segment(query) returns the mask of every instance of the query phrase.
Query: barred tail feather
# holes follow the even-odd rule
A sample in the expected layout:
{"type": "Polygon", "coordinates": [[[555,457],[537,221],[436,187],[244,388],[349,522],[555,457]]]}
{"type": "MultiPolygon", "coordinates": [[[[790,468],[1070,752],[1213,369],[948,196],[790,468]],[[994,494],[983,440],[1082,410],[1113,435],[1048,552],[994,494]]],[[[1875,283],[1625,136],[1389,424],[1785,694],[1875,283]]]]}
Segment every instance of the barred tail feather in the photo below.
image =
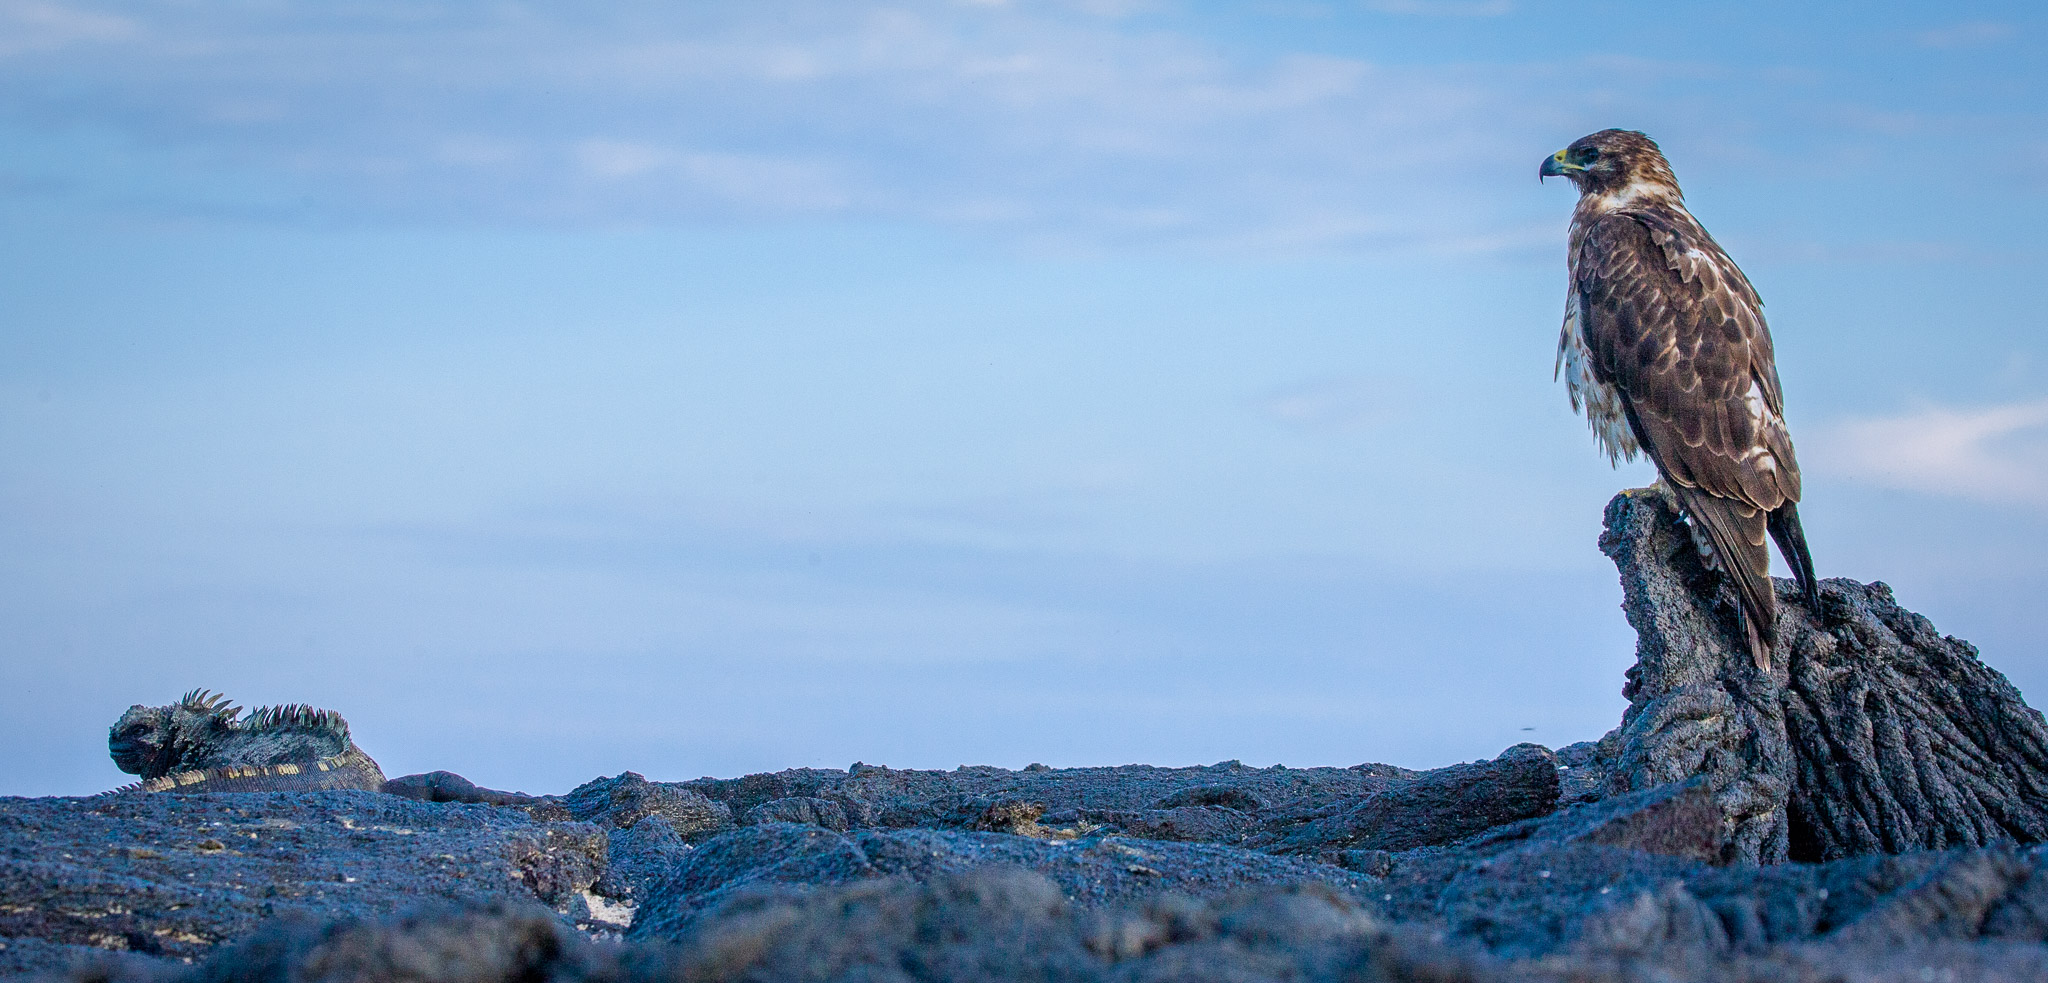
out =
{"type": "Polygon", "coordinates": [[[1770,577],[1766,529],[1768,518],[1764,510],[1736,501],[1672,483],[1673,489],[1687,515],[1706,533],[1720,566],[1735,586],[1745,633],[1754,662],[1760,670],[1768,671],[1776,638],[1775,598],[1770,577]]]}

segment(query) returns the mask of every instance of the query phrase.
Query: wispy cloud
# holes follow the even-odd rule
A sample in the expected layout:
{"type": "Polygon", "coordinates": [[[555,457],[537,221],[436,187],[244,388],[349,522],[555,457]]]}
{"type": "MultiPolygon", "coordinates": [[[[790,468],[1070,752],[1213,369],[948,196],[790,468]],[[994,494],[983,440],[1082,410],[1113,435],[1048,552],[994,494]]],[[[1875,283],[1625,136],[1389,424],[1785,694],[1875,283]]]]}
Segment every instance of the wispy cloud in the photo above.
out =
{"type": "Polygon", "coordinates": [[[81,9],[45,0],[0,0],[0,57],[65,47],[73,44],[120,41],[133,37],[137,32],[137,24],[126,17],[81,9]]]}
{"type": "Polygon", "coordinates": [[[1914,39],[1920,46],[1937,49],[1956,49],[1980,47],[1999,43],[2011,39],[2018,33],[2013,24],[1979,20],[1960,23],[1945,27],[1923,31],[1914,35],[1914,39]]]}
{"type": "Polygon", "coordinates": [[[575,158],[586,175],[602,183],[647,180],[689,190],[736,205],[785,212],[829,212],[846,206],[851,197],[827,165],[772,155],[692,151],[619,140],[592,139],[574,147],[575,158]]]}
{"type": "Polygon", "coordinates": [[[1402,384],[1397,380],[1345,377],[1315,380],[1269,392],[1257,402],[1258,408],[1267,418],[1290,428],[1308,431],[1343,432],[1365,430],[1389,421],[1398,414],[1397,392],[1402,384]]]}
{"type": "Polygon", "coordinates": [[[1899,415],[1849,420],[1822,430],[1810,456],[1838,474],[1885,487],[1941,496],[2004,504],[2048,505],[2048,400],[1981,408],[1926,407],[1899,415]]]}
{"type": "MultiPolygon", "coordinates": [[[[0,187],[161,213],[265,213],[290,221],[602,225],[813,217],[948,226],[1015,242],[1083,247],[1165,243],[1216,252],[1512,252],[1537,200],[1524,184],[1536,156],[1577,134],[1615,122],[1656,127],[1727,156],[1758,143],[1742,100],[1823,86],[1826,72],[1789,80],[1775,67],[1599,54],[1473,61],[1419,56],[1391,60],[1234,42],[1203,19],[1134,0],[868,0],[679,4],[626,0],[594,7],[551,0],[515,5],[378,0],[327,9],[285,4],[193,5],[173,0],[104,4],[0,1],[0,187]]],[[[1842,176],[1831,140],[1848,130],[1868,146],[1924,138],[1935,124],[1880,108],[1803,129],[1797,160],[1824,160],[1831,182],[1842,176]]],[[[1372,11],[1414,16],[1402,29],[1429,31],[1423,19],[1507,15],[1508,0],[1376,0],[1335,9],[1384,30],[1372,11]]],[[[1972,133],[2034,133],[1989,118],[1973,120],[1972,133]]],[[[2000,159],[1999,136],[1978,156],[2000,159]]]]}
{"type": "MultiPolygon", "coordinates": [[[[810,215],[962,225],[1028,241],[1172,241],[1225,250],[1403,249],[1438,241],[1483,242],[1498,232],[1493,208],[1463,185],[1526,169],[1524,157],[1570,126],[1527,67],[1388,65],[1327,54],[1248,52],[1127,18],[1144,5],[1118,2],[972,3],[943,0],[820,5],[772,0],[742,5],[611,4],[600,11],[556,5],[365,4],[315,14],[290,6],[196,8],[164,2],[127,5],[122,17],[57,13],[17,0],[0,15],[46,20],[45,39],[93,37],[103,43],[31,62],[0,62],[0,137],[74,131],[113,134],[128,156],[98,180],[149,173],[148,193],[171,203],[226,168],[290,188],[267,198],[360,220],[610,223],[810,215]],[[1400,147],[1398,180],[1386,154],[1400,147]]],[[[1404,12],[1489,12],[1496,4],[1397,4],[1404,12]]],[[[95,181],[89,160],[48,163],[65,181],[95,181]]]]}
{"type": "Polygon", "coordinates": [[[1505,15],[1516,9],[1513,0],[1366,0],[1366,8],[1377,12],[1395,14],[1429,16],[1489,17],[1505,15]]]}
{"type": "Polygon", "coordinates": [[[1957,242],[1919,241],[1824,242],[1807,240],[1763,242],[1755,252],[1759,256],[1809,263],[1867,265],[1914,265],[1940,263],[1992,264],[2018,262],[2030,264],[2039,261],[2032,252],[1999,251],[1994,253],[1976,249],[1957,242]]]}

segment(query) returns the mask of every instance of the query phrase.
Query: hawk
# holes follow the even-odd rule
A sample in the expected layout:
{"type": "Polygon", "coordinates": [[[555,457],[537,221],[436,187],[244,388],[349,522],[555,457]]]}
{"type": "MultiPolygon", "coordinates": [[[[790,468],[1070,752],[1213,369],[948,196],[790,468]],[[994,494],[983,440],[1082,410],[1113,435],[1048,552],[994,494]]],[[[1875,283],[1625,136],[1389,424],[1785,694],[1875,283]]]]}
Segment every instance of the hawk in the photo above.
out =
{"type": "Polygon", "coordinates": [[[1757,668],[1768,671],[1777,631],[1766,534],[1775,539],[1811,610],[1819,611],[1818,587],[1797,509],[1801,484],[1761,301],[1748,279],[1687,209],[1672,170],[1656,144],[1641,132],[1610,129],[1587,135],[1543,160],[1538,177],[1568,176],[1580,193],[1569,230],[1569,284],[1557,360],[1575,410],[1582,410],[1611,464],[1643,452],[1657,466],[1660,487],[1680,505],[1702,557],[1729,577],[1736,589],[1739,618],[1757,668]]]}

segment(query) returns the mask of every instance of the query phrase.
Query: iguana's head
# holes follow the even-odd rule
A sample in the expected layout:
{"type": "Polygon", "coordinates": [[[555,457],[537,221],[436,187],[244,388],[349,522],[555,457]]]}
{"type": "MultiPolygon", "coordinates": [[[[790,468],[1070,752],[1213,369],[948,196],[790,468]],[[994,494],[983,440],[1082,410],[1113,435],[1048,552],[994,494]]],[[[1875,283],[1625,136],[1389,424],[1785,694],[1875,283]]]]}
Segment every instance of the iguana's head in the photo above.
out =
{"type": "Polygon", "coordinates": [[[148,779],[163,777],[195,759],[233,728],[241,709],[231,705],[226,697],[195,689],[173,705],[157,707],[133,706],[110,728],[109,751],[119,770],[148,779]]]}

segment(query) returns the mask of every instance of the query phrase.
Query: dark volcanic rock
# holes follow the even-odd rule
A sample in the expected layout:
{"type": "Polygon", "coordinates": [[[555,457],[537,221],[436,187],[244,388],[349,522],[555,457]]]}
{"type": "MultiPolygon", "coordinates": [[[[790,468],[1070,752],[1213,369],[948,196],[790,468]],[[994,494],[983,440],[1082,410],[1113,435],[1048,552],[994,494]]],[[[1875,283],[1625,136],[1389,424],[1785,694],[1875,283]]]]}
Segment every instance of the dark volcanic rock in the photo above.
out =
{"type": "Polygon", "coordinates": [[[915,824],[905,823],[888,823],[893,826],[926,825],[983,832],[1001,832],[1024,836],[1041,837],[1049,833],[1038,821],[1046,812],[1045,804],[1004,796],[962,796],[949,801],[943,809],[937,810],[936,822],[915,824]]]}
{"type": "Polygon", "coordinates": [[[1785,629],[1791,648],[1791,681],[1785,696],[1785,725],[1797,766],[1789,810],[1791,855],[1801,859],[1824,859],[1861,853],[2048,841],[2048,727],[2002,674],[1983,664],[1969,643],[1939,635],[1926,618],[1898,607],[1886,585],[1825,581],[1826,627],[1800,614],[1785,629]]]}
{"type": "Polygon", "coordinates": [[[753,892],[732,898],[683,937],[679,960],[705,978],[811,979],[1083,979],[1099,974],[1103,963],[1083,946],[1059,889],[1046,879],[1011,870],[990,870],[914,886],[898,881],[881,881],[818,892],[753,892]]]}
{"type": "Polygon", "coordinates": [[[680,862],[666,881],[652,890],[636,915],[629,938],[674,938],[704,911],[739,891],[767,885],[818,885],[894,876],[926,883],[936,877],[987,868],[1016,867],[1043,874],[1059,885],[1065,897],[1084,906],[1096,907],[1164,891],[1207,896],[1251,886],[1319,882],[1346,893],[1366,890],[1371,880],[1341,868],[1209,844],[1188,844],[1109,837],[1049,841],[1007,834],[948,830],[858,830],[842,835],[812,825],[775,824],[743,827],[705,841],[680,862]]]}
{"type": "Polygon", "coordinates": [[[1332,814],[1317,816],[1252,841],[1253,845],[1283,853],[1329,854],[1346,849],[1404,850],[1453,841],[1499,825],[1548,813],[1556,806],[1559,794],[1558,764],[1552,752],[1537,745],[1524,744],[1511,748],[1496,759],[1454,766],[1420,774],[1332,814]]]}
{"type": "Polygon", "coordinates": [[[1555,753],[1559,768],[1559,804],[1595,801],[1607,794],[1609,773],[1619,742],[1619,730],[1596,742],[1582,742],[1558,749],[1555,753]]]}
{"type": "MultiPolygon", "coordinates": [[[[939,877],[922,884],[889,879],[813,892],[754,893],[733,898],[683,936],[677,962],[700,978],[956,980],[1202,980],[1323,979],[1363,968],[1374,943],[1388,950],[1389,934],[1378,922],[1339,894],[1313,887],[1275,889],[1203,902],[1179,897],[1110,911],[1076,911],[1053,881],[1016,869],[993,868],[939,877]]],[[[1409,956],[1449,974],[1463,967],[1457,955],[1437,946],[1409,956]]]]}
{"type": "Polygon", "coordinates": [[[607,865],[603,875],[592,889],[597,894],[621,901],[637,904],[653,886],[664,880],[692,849],[685,839],[672,828],[664,817],[654,814],[626,829],[609,831],[607,865]]]}
{"type": "Polygon", "coordinates": [[[813,797],[786,797],[767,801],[748,810],[742,820],[742,825],[761,825],[771,823],[791,823],[812,825],[843,832],[849,828],[849,821],[844,806],[837,801],[813,797]]]}
{"type": "Polygon", "coordinates": [[[630,828],[645,818],[659,815],[674,832],[687,838],[706,835],[732,826],[732,809],[724,803],[714,802],[694,791],[676,785],[650,782],[637,773],[628,771],[616,777],[596,779],[577,788],[563,798],[562,805],[577,819],[619,829],[630,828]]]}
{"type": "Polygon", "coordinates": [[[324,925],[288,920],[261,932],[178,978],[209,981],[356,982],[436,980],[467,983],[589,978],[609,970],[612,959],[546,913],[527,906],[500,904],[466,905],[435,904],[390,920],[353,919],[324,925]]]}
{"type": "MultiPolygon", "coordinates": [[[[2007,848],[1963,852],[1943,859],[1915,882],[1889,896],[1861,918],[1834,933],[1839,939],[1886,944],[1902,944],[1931,939],[1971,940],[1978,937],[1992,908],[2003,905],[2015,888],[2029,880],[2036,872],[2026,861],[2007,848]]],[[[2028,928],[2027,935],[2039,931],[2041,925],[2028,928]]]]}
{"type": "MultiPolygon", "coordinates": [[[[1724,865],[1726,826],[1710,782],[1703,778],[1569,805],[1449,844],[1401,851],[1349,849],[1338,866],[1225,846],[1092,835],[1063,840],[956,829],[852,829],[773,823],[739,827],[690,846],[655,812],[624,828],[538,823],[521,810],[421,803],[359,793],[31,801],[52,821],[25,831],[33,842],[59,842],[56,827],[101,823],[89,807],[103,803],[155,809],[157,845],[117,852],[96,877],[118,884],[147,874],[153,886],[98,897],[70,875],[63,893],[12,907],[10,966],[43,966],[78,952],[67,941],[145,950],[197,925],[276,926],[197,970],[191,979],[380,978],[403,966],[410,979],[832,979],[868,977],[943,980],[1414,979],[1543,980],[1916,978],[1922,966],[1954,972],[1940,979],[2033,980],[2048,974],[2048,854],[2004,848],[1864,856],[1826,864],[1724,865]],[[641,903],[625,949],[593,948],[566,930],[571,921],[523,900],[540,894],[572,912],[604,903],[580,887],[608,854],[610,865],[592,891],[641,903]],[[157,872],[175,828],[217,835],[215,809],[262,837],[297,822],[299,839],[262,851],[190,846],[179,867],[157,872]],[[323,922],[328,915],[381,915],[439,895],[483,903],[402,920],[323,922]],[[379,880],[312,880],[342,857],[379,880]],[[247,910],[256,883],[281,886],[272,909],[247,910]],[[458,833],[477,842],[453,864],[438,856],[458,833]],[[324,894],[285,900],[294,884],[324,894]],[[608,851],[582,840],[609,832],[608,851]],[[100,934],[63,935],[89,922],[100,934]]],[[[111,968],[112,977],[141,980],[164,969],[161,963],[111,968]]],[[[185,941],[195,958],[219,935],[185,941]]]]}
{"type": "Polygon", "coordinates": [[[1898,607],[1888,587],[1838,578],[1821,582],[1822,612],[1808,611],[1789,582],[1778,581],[1780,642],[1768,674],[1753,667],[1735,630],[1732,596],[1717,574],[1706,570],[1671,505],[1653,494],[1621,495],[1609,503],[1601,546],[1620,568],[1628,620],[1638,631],[1638,660],[1623,694],[1629,698],[1609,779],[1610,790],[1642,789],[1697,775],[1706,777],[1729,820],[1729,856],[1747,861],[1816,860],[1879,852],[2048,840],[2048,726],[2001,674],[1981,663],[1971,645],[1938,634],[1925,618],[1898,607]]]}
{"type": "Polygon", "coordinates": [[[1726,822],[1720,804],[1705,782],[1697,780],[1656,787],[1627,798],[1609,801],[1608,808],[1591,810],[1593,817],[1580,837],[1583,842],[1651,854],[1680,857],[1707,863],[1718,863],[1726,858],[1726,822]]]}
{"type": "MultiPolygon", "coordinates": [[[[1670,883],[1608,908],[1573,947],[1530,961],[1508,961],[1416,928],[1388,924],[1342,894],[1316,885],[1255,889],[1204,900],[1162,894],[1134,904],[1084,910],[1070,903],[1053,881],[1016,869],[986,868],[916,881],[882,878],[821,887],[756,887],[727,897],[670,942],[595,947],[532,909],[483,906],[404,918],[320,925],[281,923],[172,979],[248,983],[330,983],[398,979],[427,983],[709,981],[1072,981],[1076,983],[1234,981],[1614,983],[1679,980],[1822,981],[1941,980],[1959,983],[2020,983],[2048,974],[2048,950],[2026,943],[1926,941],[1884,944],[1847,940],[1740,947],[1714,944],[1714,916],[1684,888],[1670,883]]],[[[156,983],[166,977],[158,968],[126,964],[73,978],[156,983]]]]}
{"type": "Polygon", "coordinates": [[[445,770],[403,776],[385,781],[378,790],[385,793],[430,802],[451,802],[514,806],[537,806],[543,804],[543,798],[519,793],[486,788],[476,785],[460,775],[445,770]]]}
{"type": "MultiPolygon", "coordinates": [[[[1383,925],[1342,896],[1313,886],[1239,893],[1209,902],[1174,897],[1112,911],[1077,911],[1050,880],[1015,869],[985,869],[917,883],[891,878],[811,890],[756,891],[731,898],[672,945],[593,947],[547,918],[516,909],[482,906],[379,921],[277,925],[174,978],[182,980],[313,983],[405,979],[428,983],[513,981],[910,980],[935,981],[1060,980],[1078,983],[1213,980],[1505,980],[1514,978],[1483,956],[1383,925]]],[[[161,978],[139,966],[117,966],[85,978],[136,981],[161,978]]]]}
{"type": "Polygon", "coordinates": [[[1374,794],[1418,773],[1379,763],[1345,768],[1253,768],[1231,761],[1203,767],[1167,768],[1138,765],[1058,769],[1041,767],[1014,771],[990,767],[964,767],[950,771],[907,770],[857,764],[846,771],[799,769],[732,779],[700,779],[675,785],[727,804],[738,816],[778,798],[816,798],[840,803],[851,826],[923,827],[956,823],[962,803],[983,800],[1043,805],[1045,821],[1081,819],[1110,812],[1131,813],[1190,805],[1212,805],[1240,809],[1282,808],[1374,794]]]}
{"type": "Polygon", "coordinates": [[[22,939],[175,958],[196,958],[221,941],[246,936],[265,920],[293,915],[315,919],[392,914],[433,898],[563,907],[595,882],[606,866],[606,844],[602,831],[582,823],[539,823],[522,811],[475,805],[428,804],[360,790],[301,793],[185,796],[124,795],[77,799],[0,799],[0,942],[0,972],[24,956],[12,941],[22,939]]]}
{"type": "Polygon", "coordinates": [[[1254,814],[1223,806],[1188,805],[1170,808],[1129,811],[1076,811],[1058,816],[1047,816],[1046,823],[1059,826],[1067,822],[1083,822],[1106,827],[1132,837],[1171,841],[1237,844],[1262,827],[1254,814]]]}
{"type": "Polygon", "coordinates": [[[1230,784],[1213,784],[1187,788],[1167,796],[1150,806],[1156,810],[1169,810],[1187,807],[1221,807],[1244,813],[1256,812],[1266,808],[1268,803],[1246,789],[1230,784]]]}
{"type": "Polygon", "coordinates": [[[2048,933],[2048,911],[2041,908],[2032,888],[2048,867],[2048,854],[1998,848],[1858,857],[1826,864],[1726,865],[1711,833],[1725,834],[1704,779],[1564,808],[1552,816],[1506,826],[1447,848],[1430,848],[1392,855],[1381,889],[1387,915],[1403,922],[1439,926],[1452,935],[1478,941],[1497,954],[1526,958],[1566,952],[1651,953],[1668,960],[1674,951],[1761,952],[1773,946],[1816,942],[1903,946],[1944,941],[1992,939],[2029,940],[2048,933]]]}

